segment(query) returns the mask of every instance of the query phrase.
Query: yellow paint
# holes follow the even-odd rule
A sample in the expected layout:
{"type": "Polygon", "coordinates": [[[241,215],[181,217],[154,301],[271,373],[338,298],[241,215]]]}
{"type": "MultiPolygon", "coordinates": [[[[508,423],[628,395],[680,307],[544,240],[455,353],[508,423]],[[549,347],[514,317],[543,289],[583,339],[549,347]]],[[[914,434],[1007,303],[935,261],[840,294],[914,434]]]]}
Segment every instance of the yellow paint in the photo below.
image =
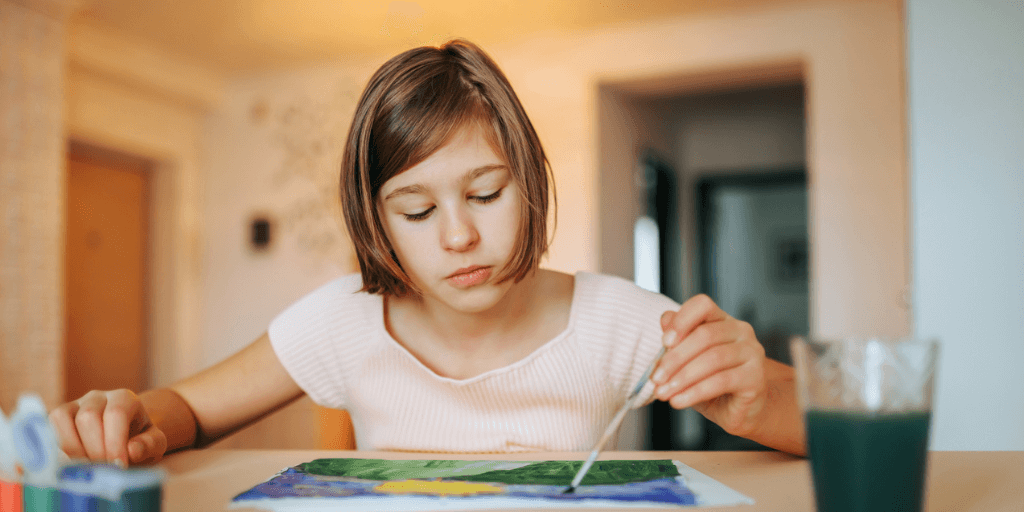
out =
{"type": "Polygon", "coordinates": [[[463,496],[477,494],[497,494],[503,492],[502,488],[490,484],[466,482],[433,480],[429,481],[421,480],[406,480],[385,482],[375,488],[377,492],[393,494],[426,494],[440,496],[458,495],[463,496]]]}

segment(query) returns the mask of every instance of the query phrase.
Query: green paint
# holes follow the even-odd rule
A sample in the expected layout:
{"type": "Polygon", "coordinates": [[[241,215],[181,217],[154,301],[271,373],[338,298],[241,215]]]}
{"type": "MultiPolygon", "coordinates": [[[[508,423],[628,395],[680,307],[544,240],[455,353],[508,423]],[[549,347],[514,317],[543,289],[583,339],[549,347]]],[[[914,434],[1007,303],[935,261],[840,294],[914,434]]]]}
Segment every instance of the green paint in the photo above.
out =
{"type": "Polygon", "coordinates": [[[124,492],[121,499],[117,502],[108,504],[107,512],[158,512],[161,510],[162,494],[162,490],[160,486],[156,486],[148,488],[131,489],[124,492]]]}
{"type": "Polygon", "coordinates": [[[920,412],[876,415],[861,413],[812,411],[806,414],[809,455],[813,474],[818,512],[872,512],[886,510],[897,510],[905,512],[919,512],[922,507],[927,458],[928,433],[931,413],[920,412]]]}
{"type": "MultiPolygon", "coordinates": [[[[470,461],[448,460],[393,460],[371,459],[320,459],[299,465],[300,470],[311,474],[372,480],[441,479],[450,480],[525,485],[568,485],[582,465],[582,461],[470,461]]],[[[597,462],[588,472],[581,485],[617,485],[680,476],[672,460],[615,460],[597,462]]]]}
{"type": "Polygon", "coordinates": [[[310,474],[384,481],[395,480],[420,479],[449,478],[455,476],[477,474],[495,470],[512,469],[530,464],[530,462],[500,461],[421,460],[346,459],[319,459],[297,466],[300,470],[310,474]]]}
{"type": "Polygon", "coordinates": [[[54,488],[38,487],[30,485],[23,485],[23,512],[50,512],[58,510],[59,502],[59,491],[54,488]]]}
{"type": "MultiPolygon", "coordinates": [[[[672,460],[639,460],[633,461],[613,460],[596,462],[583,478],[581,485],[618,485],[680,476],[672,460]]],[[[470,476],[451,478],[455,480],[502,483],[513,485],[568,485],[582,466],[583,461],[547,461],[532,464],[521,468],[504,471],[495,471],[470,476]]]]}

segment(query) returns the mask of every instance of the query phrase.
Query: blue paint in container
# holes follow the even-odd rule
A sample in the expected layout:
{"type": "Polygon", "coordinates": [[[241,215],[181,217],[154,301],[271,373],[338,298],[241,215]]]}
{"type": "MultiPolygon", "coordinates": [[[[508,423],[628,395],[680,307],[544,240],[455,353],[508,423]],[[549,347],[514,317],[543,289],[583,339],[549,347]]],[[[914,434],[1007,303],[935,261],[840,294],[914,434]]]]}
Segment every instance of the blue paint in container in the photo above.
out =
{"type": "Polygon", "coordinates": [[[162,483],[165,477],[164,472],[157,468],[144,468],[122,469],[112,465],[102,464],[80,464],[63,467],[60,472],[60,512],[157,512],[161,511],[162,493],[162,483]]]}

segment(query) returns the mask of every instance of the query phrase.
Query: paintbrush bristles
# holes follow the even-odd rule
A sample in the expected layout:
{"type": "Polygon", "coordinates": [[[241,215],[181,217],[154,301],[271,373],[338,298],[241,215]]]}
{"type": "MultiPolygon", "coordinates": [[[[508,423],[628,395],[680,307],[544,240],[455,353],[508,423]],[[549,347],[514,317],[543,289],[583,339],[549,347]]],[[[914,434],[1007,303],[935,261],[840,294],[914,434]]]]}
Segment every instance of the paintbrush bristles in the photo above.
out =
{"type": "Polygon", "coordinates": [[[600,452],[601,451],[598,449],[593,450],[588,458],[577,473],[571,483],[569,487],[565,492],[573,492],[580,484],[587,472],[594,463],[600,452]]]}

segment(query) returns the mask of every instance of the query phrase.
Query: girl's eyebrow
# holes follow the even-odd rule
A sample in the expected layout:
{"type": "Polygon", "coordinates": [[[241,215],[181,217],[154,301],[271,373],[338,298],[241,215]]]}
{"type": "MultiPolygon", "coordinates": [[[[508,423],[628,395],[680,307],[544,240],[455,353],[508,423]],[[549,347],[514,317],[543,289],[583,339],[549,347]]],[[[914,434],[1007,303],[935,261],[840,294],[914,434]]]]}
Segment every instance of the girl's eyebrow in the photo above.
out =
{"type": "MultiPolygon", "coordinates": [[[[482,176],[491,172],[508,169],[507,165],[503,164],[490,164],[474,169],[465,175],[461,182],[465,183],[469,183],[482,176]]],[[[427,190],[421,184],[412,184],[397,189],[388,194],[384,199],[385,202],[401,195],[423,193],[427,190]]]]}
{"type": "Polygon", "coordinates": [[[405,186],[397,189],[388,194],[384,199],[384,202],[402,195],[422,193],[425,192],[425,188],[421,185],[417,184],[405,186]]]}
{"type": "Polygon", "coordinates": [[[466,184],[470,183],[480,177],[491,172],[508,169],[507,165],[503,164],[490,164],[477,168],[466,174],[462,181],[466,184]]]}

